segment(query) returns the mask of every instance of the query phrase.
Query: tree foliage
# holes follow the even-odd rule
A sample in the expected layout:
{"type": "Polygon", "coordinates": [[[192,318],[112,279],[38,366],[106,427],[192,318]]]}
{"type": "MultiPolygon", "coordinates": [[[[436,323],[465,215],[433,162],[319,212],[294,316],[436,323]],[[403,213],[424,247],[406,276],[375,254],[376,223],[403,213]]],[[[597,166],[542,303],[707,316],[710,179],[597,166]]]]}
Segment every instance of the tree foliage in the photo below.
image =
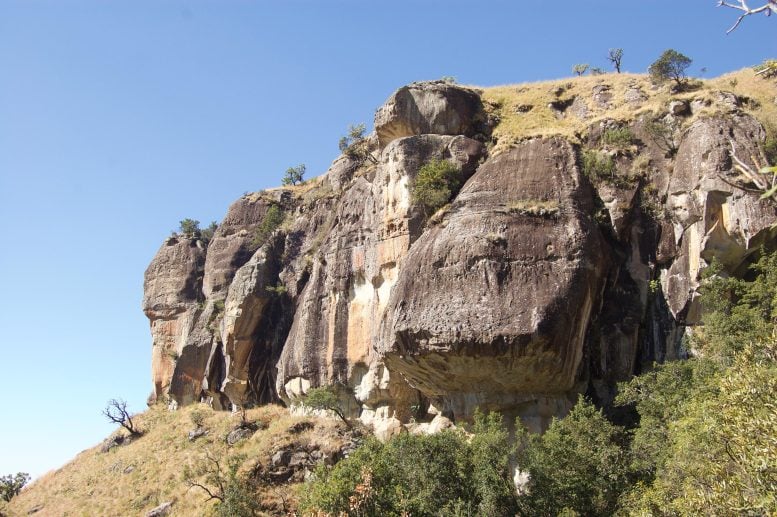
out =
{"type": "Polygon", "coordinates": [[[0,499],[1,499],[7,502],[20,493],[23,487],[29,482],[30,478],[29,474],[22,472],[17,472],[19,473],[5,475],[0,478],[0,499]]]}
{"type": "Polygon", "coordinates": [[[251,243],[253,249],[257,249],[265,244],[274,231],[278,229],[283,223],[285,219],[285,215],[279,206],[273,203],[268,208],[264,216],[258,226],[255,228],[253,237],[251,243]]]}
{"type": "Polygon", "coordinates": [[[283,186],[296,185],[304,181],[304,175],[306,171],[306,167],[305,164],[300,164],[295,167],[290,167],[286,170],[282,179],[283,186]]]}
{"type": "Polygon", "coordinates": [[[573,73],[574,73],[578,76],[582,76],[589,68],[589,64],[574,64],[572,68],[573,73]]]}
{"type": "Polygon", "coordinates": [[[319,410],[331,411],[337,415],[349,428],[352,427],[350,423],[344,414],[341,400],[334,388],[330,385],[310,389],[306,394],[303,400],[304,405],[312,409],[319,410]]]}
{"type": "Polygon", "coordinates": [[[581,397],[568,415],[562,419],[555,419],[543,435],[523,435],[525,442],[519,457],[519,467],[529,473],[530,478],[526,494],[519,499],[522,515],[558,515],[564,512],[590,516],[611,515],[616,511],[619,497],[628,487],[630,472],[625,430],[609,422],[601,412],[581,397]]]}
{"type": "Polygon", "coordinates": [[[382,443],[374,439],[369,439],[347,459],[332,467],[319,466],[312,482],[304,487],[302,498],[302,513],[320,511],[333,515],[395,516],[486,515],[497,517],[515,515],[516,505],[514,490],[509,480],[508,458],[512,449],[499,415],[476,414],[473,430],[474,435],[469,443],[463,433],[448,430],[430,436],[402,434],[382,443]]]}
{"type": "Polygon", "coordinates": [[[434,159],[420,167],[411,189],[411,195],[413,202],[422,206],[427,214],[433,213],[447,203],[458,190],[460,186],[460,168],[448,160],[434,159]]]}
{"type": "Polygon", "coordinates": [[[179,233],[187,237],[196,237],[200,235],[199,221],[193,219],[187,218],[180,221],[178,233],[179,233]]]}
{"type": "Polygon", "coordinates": [[[377,161],[372,155],[369,142],[365,135],[366,127],[364,123],[356,125],[349,125],[348,130],[346,135],[340,138],[338,146],[340,150],[343,154],[361,165],[368,161],[372,163],[377,163],[377,161]]]}
{"type": "Polygon", "coordinates": [[[686,71],[693,61],[690,58],[673,49],[668,49],[654,62],[648,67],[648,72],[652,80],[657,83],[662,83],[671,80],[675,81],[678,88],[683,87],[686,81],[686,71]]]}

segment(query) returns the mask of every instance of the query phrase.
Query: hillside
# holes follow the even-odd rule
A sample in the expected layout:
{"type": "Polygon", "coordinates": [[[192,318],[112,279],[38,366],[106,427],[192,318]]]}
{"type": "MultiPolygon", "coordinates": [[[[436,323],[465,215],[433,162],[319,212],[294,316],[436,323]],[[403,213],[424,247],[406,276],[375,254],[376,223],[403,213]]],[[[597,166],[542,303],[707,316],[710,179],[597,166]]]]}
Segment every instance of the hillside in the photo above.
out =
{"type": "Polygon", "coordinates": [[[216,500],[209,500],[208,494],[200,488],[191,486],[192,482],[200,483],[218,494],[218,485],[198,470],[205,468],[213,472],[213,465],[208,456],[219,459],[223,472],[222,479],[227,482],[230,457],[239,460],[238,476],[250,476],[261,495],[260,507],[268,514],[277,515],[294,506],[297,496],[296,488],[316,463],[331,462],[355,444],[343,425],[329,419],[290,416],[287,409],[276,406],[265,406],[247,411],[246,419],[259,427],[254,434],[231,445],[227,444],[227,437],[240,423],[240,415],[214,411],[204,405],[193,405],[175,412],[156,405],[134,419],[145,435],[131,442],[103,452],[103,444],[82,452],[68,464],[41,477],[0,510],[11,516],[21,515],[84,516],[100,515],[109,516],[141,515],[166,502],[172,502],[172,515],[208,515],[216,500]],[[204,415],[202,427],[208,434],[191,441],[188,435],[196,427],[192,421],[192,413],[204,415]],[[284,460],[272,462],[277,451],[289,451],[284,460]]]}

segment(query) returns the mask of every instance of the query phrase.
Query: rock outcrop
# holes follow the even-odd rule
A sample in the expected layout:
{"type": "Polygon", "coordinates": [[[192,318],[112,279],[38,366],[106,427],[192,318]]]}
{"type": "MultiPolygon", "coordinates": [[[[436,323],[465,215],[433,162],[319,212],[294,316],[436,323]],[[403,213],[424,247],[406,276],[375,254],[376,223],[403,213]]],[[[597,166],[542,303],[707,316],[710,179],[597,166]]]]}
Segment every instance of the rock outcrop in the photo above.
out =
{"type": "Polygon", "coordinates": [[[146,270],[144,308],[152,328],[154,399],[168,397],[178,405],[208,399],[217,408],[296,400],[312,387],[331,384],[339,392],[345,413],[373,426],[382,437],[399,431],[413,419],[415,432],[442,428],[482,407],[520,416],[531,427],[541,431],[553,416],[563,415],[582,391],[607,405],[617,384],[649,363],[682,356],[680,342],[687,326],[698,323],[700,271],[717,258],[730,273],[742,272],[759,246],[774,242],[776,211],[732,167],[731,152],[750,162],[765,134],[762,126],[726,94],[675,100],[657,114],[617,120],[600,117],[616,103],[641,106],[652,102],[646,87],[633,80],[622,90],[602,84],[573,100],[587,111],[576,123],[589,125],[580,141],[555,135],[518,139],[514,144],[493,146],[504,109],[526,118],[532,112],[484,102],[481,91],[440,82],[416,83],[398,90],[377,113],[368,157],[341,155],[324,175],[305,184],[246,195],[232,205],[208,246],[194,238],[170,237],[146,270]],[[411,188],[422,165],[434,159],[450,160],[458,167],[460,188],[440,211],[431,215],[414,201],[411,188]],[[611,165],[605,175],[590,172],[582,155],[593,150],[611,165]],[[616,147],[606,135],[616,129],[631,137],[616,147]],[[283,224],[268,224],[281,213],[283,224]]]}

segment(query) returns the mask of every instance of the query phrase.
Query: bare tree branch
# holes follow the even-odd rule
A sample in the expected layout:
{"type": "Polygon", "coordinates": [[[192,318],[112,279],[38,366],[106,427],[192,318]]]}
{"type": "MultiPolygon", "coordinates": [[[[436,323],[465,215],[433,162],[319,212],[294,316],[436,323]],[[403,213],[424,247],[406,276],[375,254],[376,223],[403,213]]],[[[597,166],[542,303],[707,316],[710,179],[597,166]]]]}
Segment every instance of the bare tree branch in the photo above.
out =
{"type": "Polygon", "coordinates": [[[133,436],[138,436],[142,435],[142,432],[136,428],[127,409],[127,402],[122,399],[111,399],[101,413],[111,422],[118,424],[124,428],[133,436]]]}
{"type": "Polygon", "coordinates": [[[718,0],[718,7],[726,7],[738,10],[743,13],[737,19],[733,26],[726,31],[727,34],[734,31],[746,17],[754,14],[763,13],[767,16],[769,16],[773,13],[777,13],[777,0],[767,0],[767,3],[757,8],[751,8],[747,5],[746,0],[739,0],[738,5],[727,2],[724,0],[718,0]]]}

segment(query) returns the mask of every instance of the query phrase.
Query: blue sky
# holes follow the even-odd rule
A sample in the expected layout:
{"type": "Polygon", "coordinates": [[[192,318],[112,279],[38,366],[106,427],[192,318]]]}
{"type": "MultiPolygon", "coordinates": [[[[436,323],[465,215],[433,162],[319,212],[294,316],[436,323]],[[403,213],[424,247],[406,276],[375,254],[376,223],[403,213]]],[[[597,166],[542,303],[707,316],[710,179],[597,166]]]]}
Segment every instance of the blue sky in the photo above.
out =
{"type": "Polygon", "coordinates": [[[570,76],[572,64],[584,62],[605,68],[608,47],[624,48],[624,69],[641,73],[665,48],[676,48],[694,59],[692,74],[704,66],[711,77],[777,56],[777,20],[749,19],[733,35],[724,34],[736,13],[715,7],[716,0],[560,1],[555,2],[422,0],[145,1],[0,0],[0,276],[0,364],[5,395],[0,415],[0,475],[21,470],[40,475],[100,440],[112,430],[99,413],[110,397],[126,397],[132,410],[143,410],[150,387],[150,333],[140,307],[143,273],[164,237],[186,216],[205,222],[221,219],[229,203],[245,192],[277,185],[285,168],[305,162],[309,176],[321,174],[337,155],[337,141],[349,123],[371,122],[374,111],[396,87],[412,81],[454,76],[463,84],[493,85],[570,76]]]}

